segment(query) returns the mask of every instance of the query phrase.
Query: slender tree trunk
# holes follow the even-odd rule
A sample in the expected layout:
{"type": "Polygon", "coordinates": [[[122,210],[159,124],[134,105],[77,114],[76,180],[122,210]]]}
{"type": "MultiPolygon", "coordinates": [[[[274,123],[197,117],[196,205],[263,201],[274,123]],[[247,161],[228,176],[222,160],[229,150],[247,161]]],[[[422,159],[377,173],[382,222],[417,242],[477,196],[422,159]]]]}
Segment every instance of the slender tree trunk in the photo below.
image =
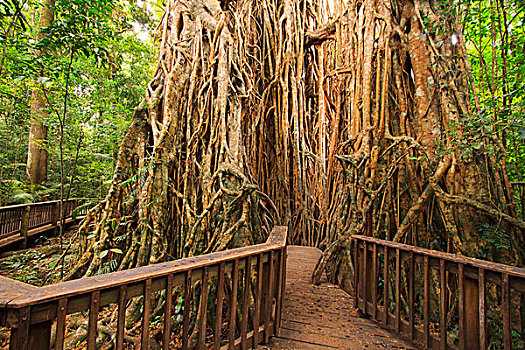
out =
{"type": "Polygon", "coordinates": [[[27,170],[26,174],[27,178],[27,183],[32,189],[37,185],[41,185],[45,183],[47,179],[47,162],[48,154],[46,148],[48,128],[45,124],[45,121],[48,115],[48,111],[45,111],[46,105],[42,97],[41,92],[36,89],[31,94],[33,101],[31,105],[31,114],[28,151],[27,164],[27,170]]]}
{"type": "MultiPolygon", "coordinates": [[[[39,86],[35,86],[31,93],[31,97],[32,101],[30,109],[31,118],[30,125],[28,151],[26,174],[26,181],[32,190],[35,186],[44,184],[47,179],[47,171],[48,153],[46,149],[48,128],[45,124],[48,116],[47,105],[43,94],[39,86]]],[[[38,39],[40,41],[46,34],[42,30],[52,25],[54,18],[54,12],[55,0],[44,0],[41,10],[40,19],[37,30],[39,30],[38,39]]],[[[43,54],[40,52],[35,55],[43,54]]]]}

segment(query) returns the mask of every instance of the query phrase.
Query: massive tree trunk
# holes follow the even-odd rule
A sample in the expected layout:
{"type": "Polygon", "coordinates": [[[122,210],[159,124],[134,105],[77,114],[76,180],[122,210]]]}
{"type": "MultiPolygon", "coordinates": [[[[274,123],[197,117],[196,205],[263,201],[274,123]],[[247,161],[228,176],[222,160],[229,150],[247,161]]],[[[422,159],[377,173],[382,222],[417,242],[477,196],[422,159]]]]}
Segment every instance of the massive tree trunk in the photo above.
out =
{"type": "Polygon", "coordinates": [[[148,86],[145,101],[136,109],[130,128],[120,147],[116,169],[111,188],[105,200],[90,212],[81,230],[84,234],[80,259],[69,277],[99,272],[110,260],[117,261],[120,269],[235,247],[263,242],[278,216],[272,202],[260,191],[249,170],[245,131],[250,129],[249,116],[254,105],[250,99],[254,94],[253,88],[254,72],[248,63],[251,54],[258,49],[250,42],[258,39],[259,6],[256,1],[221,5],[233,7],[226,12],[216,0],[189,0],[185,1],[168,1],[159,30],[161,45],[158,69],[148,86]]]}
{"type": "Polygon", "coordinates": [[[316,283],[326,266],[332,279],[347,287],[352,269],[349,251],[353,234],[363,234],[435,249],[501,261],[511,264],[522,264],[524,223],[515,219],[510,186],[504,168],[505,158],[501,143],[491,135],[469,127],[470,116],[481,111],[473,110],[469,90],[466,51],[462,41],[452,40],[462,35],[451,10],[455,5],[453,1],[398,0],[376,1],[347,1],[335,33],[336,41],[326,45],[330,51],[342,52],[342,57],[324,57],[333,73],[326,74],[326,84],[322,87],[326,96],[335,102],[332,133],[341,145],[328,151],[338,159],[339,166],[328,182],[334,185],[329,189],[335,205],[326,209],[322,227],[328,237],[334,233],[313,276],[316,283]],[[496,249],[486,230],[499,231],[506,242],[496,249]]]}
{"type": "Polygon", "coordinates": [[[290,228],[292,243],[319,246],[325,250],[314,279],[328,266],[331,278],[344,282],[352,268],[348,252],[353,234],[364,234],[442,250],[521,263],[524,223],[515,219],[499,142],[490,135],[467,129],[471,108],[464,46],[452,44],[454,17],[443,9],[453,3],[400,0],[326,1],[265,0],[261,1],[169,0],[159,30],[161,45],[158,69],[148,87],[145,102],[136,109],[129,131],[121,145],[112,186],[106,199],[89,213],[83,228],[82,255],[70,276],[96,273],[115,260],[121,269],[243,245],[261,242],[279,216],[290,228]],[[483,223],[509,233],[510,244],[497,251],[483,243],[483,223]]]}
{"type": "MultiPolygon", "coordinates": [[[[47,103],[38,82],[31,92],[31,98],[30,115],[31,113],[29,136],[26,175],[26,182],[30,187],[31,191],[36,186],[44,184],[47,179],[47,163],[48,153],[46,148],[47,140],[48,128],[45,123],[49,114],[47,110],[47,103]]],[[[54,18],[54,14],[55,0],[44,0],[42,6],[40,15],[38,40],[44,39],[45,35],[44,29],[52,25],[54,18]]],[[[44,54],[40,51],[37,55],[44,54]]]]}

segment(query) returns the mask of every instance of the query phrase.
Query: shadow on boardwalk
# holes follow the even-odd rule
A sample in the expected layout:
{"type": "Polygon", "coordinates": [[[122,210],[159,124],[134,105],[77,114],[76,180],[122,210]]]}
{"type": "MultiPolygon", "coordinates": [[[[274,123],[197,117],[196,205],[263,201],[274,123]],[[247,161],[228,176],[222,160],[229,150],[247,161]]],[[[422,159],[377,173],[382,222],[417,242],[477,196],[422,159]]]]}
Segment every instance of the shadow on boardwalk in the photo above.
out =
{"type": "Polygon", "coordinates": [[[369,349],[416,349],[413,345],[401,340],[371,321],[358,317],[356,309],[352,308],[352,297],[336,286],[326,283],[326,279],[320,286],[315,286],[310,283],[310,278],[321,251],[315,248],[294,246],[289,246],[288,251],[286,289],[283,307],[281,336],[272,339],[270,343],[264,346],[260,346],[259,349],[369,349]]]}

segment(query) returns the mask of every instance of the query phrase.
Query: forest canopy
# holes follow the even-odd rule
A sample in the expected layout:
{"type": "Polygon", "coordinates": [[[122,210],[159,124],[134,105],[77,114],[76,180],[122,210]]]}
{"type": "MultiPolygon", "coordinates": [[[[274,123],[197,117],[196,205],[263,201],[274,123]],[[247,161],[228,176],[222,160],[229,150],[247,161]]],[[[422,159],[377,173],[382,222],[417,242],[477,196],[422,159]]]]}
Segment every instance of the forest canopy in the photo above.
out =
{"type": "Polygon", "coordinates": [[[40,17],[47,2],[6,0],[0,3],[1,44],[0,77],[0,140],[2,147],[0,154],[0,204],[5,205],[58,199],[60,195],[60,154],[62,149],[65,187],[76,197],[100,198],[105,195],[113,170],[117,147],[129,124],[130,114],[143,97],[146,83],[154,67],[156,49],[151,36],[163,8],[153,2],[139,6],[135,3],[107,1],[54,1],[53,14],[54,20],[42,29],[40,17]],[[26,181],[30,122],[35,100],[32,91],[36,89],[44,92],[42,99],[45,105],[42,123],[50,130],[47,138],[34,140],[48,155],[48,160],[42,167],[47,168],[45,180],[33,185],[26,181]]]}

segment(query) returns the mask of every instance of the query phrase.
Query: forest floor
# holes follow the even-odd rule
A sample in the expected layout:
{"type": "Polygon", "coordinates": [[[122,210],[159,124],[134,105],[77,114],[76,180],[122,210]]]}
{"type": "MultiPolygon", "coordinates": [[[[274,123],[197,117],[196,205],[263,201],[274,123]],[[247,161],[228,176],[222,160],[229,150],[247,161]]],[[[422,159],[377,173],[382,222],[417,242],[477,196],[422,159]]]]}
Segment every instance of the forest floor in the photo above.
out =
{"type": "Polygon", "coordinates": [[[68,262],[73,258],[78,244],[75,239],[78,226],[75,225],[68,228],[63,237],[62,241],[63,251],[65,254],[61,253],[59,236],[42,236],[32,243],[30,248],[22,250],[6,252],[0,254],[0,275],[39,287],[55,283],[60,281],[62,275],[66,272],[62,267],[69,266],[68,262]]]}
{"type": "MultiPolygon", "coordinates": [[[[74,253],[78,244],[75,239],[78,225],[69,226],[62,239],[64,252],[67,248],[67,250],[63,257],[60,251],[60,236],[42,236],[32,243],[28,249],[9,251],[0,254],[0,275],[39,287],[59,282],[61,280],[61,276],[68,271],[62,270],[62,266],[68,266],[68,262],[74,258],[74,253]]],[[[9,329],[5,328],[0,328],[0,349],[8,349],[9,345],[9,329]]]]}

